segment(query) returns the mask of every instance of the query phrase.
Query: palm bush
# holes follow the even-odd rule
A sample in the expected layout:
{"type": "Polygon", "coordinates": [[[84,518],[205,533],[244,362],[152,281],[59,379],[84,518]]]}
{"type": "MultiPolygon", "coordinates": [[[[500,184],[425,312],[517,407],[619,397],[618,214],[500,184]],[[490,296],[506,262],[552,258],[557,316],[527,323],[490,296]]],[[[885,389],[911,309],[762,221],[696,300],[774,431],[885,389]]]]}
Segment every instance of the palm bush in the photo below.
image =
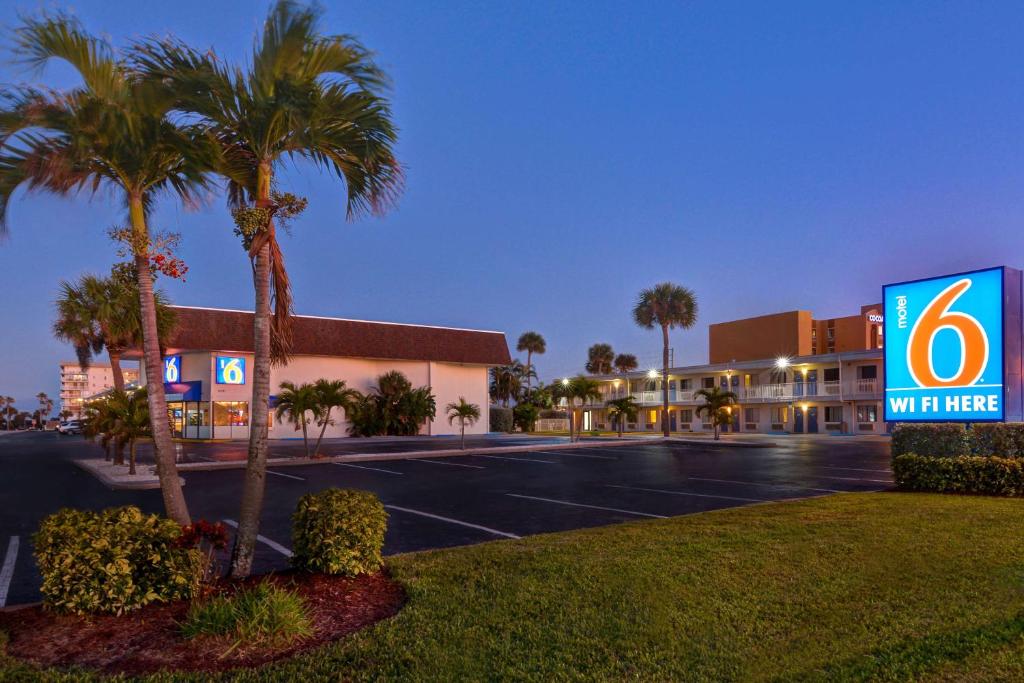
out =
{"type": "Polygon", "coordinates": [[[621,438],[623,434],[624,428],[626,422],[635,422],[639,414],[640,406],[630,394],[624,397],[612,400],[606,401],[609,416],[616,424],[619,437],[621,438]]]}
{"type": "Polygon", "coordinates": [[[347,388],[344,380],[337,380],[319,379],[314,383],[313,388],[317,405],[319,409],[318,423],[321,428],[313,452],[315,456],[319,456],[319,449],[327,427],[334,424],[332,413],[336,408],[348,414],[360,396],[358,390],[347,388]]]}
{"type": "Polygon", "coordinates": [[[701,397],[704,402],[696,407],[696,412],[698,416],[705,414],[710,417],[713,428],[715,441],[720,438],[720,427],[728,425],[731,419],[731,407],[736,403],[737,395],[731,391],[724,391],[718,387],[702,389],[695,392],[695,397],[701,397]]]}
{"type": "Polygon", "coordinates": [[[480,418],[481,412],[478,405],[467,402],[465,398],[460,396],[458,402],[449,403],[446,408],[449,424],[453,424],[457,419],[460,425],[461,442],[461,448],[465,450],[465,429],[467,424],[472,425],[480,418]]]}
{"type": "Polygon", "coordinates": [[[368,394],[355,397],[349,416],[349,431],[352,436],[376,436],[381,435],[412,436],[418,434],[424,423],[436,417],[436,400],[429,386],[413,388],[411,383],[400,371],[391,371],[377,377],[377,385],[368,394]]]}
{"type": "Polygon", "coordinates": [[[286,421],[294,425],[296,430],[301,430],[306,458],[310,457],[308,437],[308,425],[313,421],[319,419],[322,414],[314,384],[305,383],[298,385],[288,381],[284,381],[280,385],[275,411],[276,418],[281,421],[286,421]]]}

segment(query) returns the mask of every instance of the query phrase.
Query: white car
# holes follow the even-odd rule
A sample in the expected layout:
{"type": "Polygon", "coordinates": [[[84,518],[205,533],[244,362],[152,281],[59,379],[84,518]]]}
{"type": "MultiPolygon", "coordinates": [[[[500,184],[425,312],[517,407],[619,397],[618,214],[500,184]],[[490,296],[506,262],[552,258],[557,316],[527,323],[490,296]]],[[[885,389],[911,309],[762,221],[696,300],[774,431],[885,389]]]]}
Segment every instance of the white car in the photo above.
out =
{"type": "Polygon", "coordinates": [[[71,420],[66,422],[62,422],[57,429],[60,434],[71,435],[82,434],[82,426],[80,420],[71,420]]]}

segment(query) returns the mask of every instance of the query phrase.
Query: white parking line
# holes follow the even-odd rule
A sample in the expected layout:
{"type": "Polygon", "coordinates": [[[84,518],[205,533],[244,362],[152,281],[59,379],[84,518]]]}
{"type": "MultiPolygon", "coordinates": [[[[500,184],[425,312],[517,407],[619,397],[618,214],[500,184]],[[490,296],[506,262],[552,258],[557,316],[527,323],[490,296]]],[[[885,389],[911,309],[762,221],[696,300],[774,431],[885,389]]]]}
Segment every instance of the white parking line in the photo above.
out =
{"type": "Polygon", "coordinates": [[[281,473],[268,469],[265,471],[269,474],[301,481],[306,481],[305,478],[293,475],[281,473]]]}
{"type": "Polygon", "coordinates": [[[480,454],[479,457],[495,459],[521,462],[525,462],[551,464],[558,464],[557,461],[553,461],[534,458],[522,458],[487,455],[480,454]]]}
{"type": "Polygon", "coordinates": [[[890,484],[895,483],[890,479],[886,480],[845,477],[822,476],[821,478],[829,479],[832,480],[849,481],[865,483],[879,483],[890,484]]]}
{"type": "Polygon", "coordinates": [[[441,461],[419,458],[413,458],[409,461],[417,462],[421,462],[439,465],[453,466],[466,468],[483,469],[487,469],[482,466],[459,463],[441,461]]]}
{"type": "Polygon", "coordinates": [[[831,466],[825,466],[825,469],[838,470],[852,471],[859,472],[878,473],[885,474],[891,474],[891,470],[879,469],[854,468],[831,466]]]}
{"type": "MultiPolygon", "coordinates": [[[[261,535],[257,535],[257,540],[283,555],[287,557],[292,557],[292,551],[276,542],[261,535]]],[[[228,519],[221,520],[226,524],[237,529],[239,525],[234,520],[228,519]]]]}
{"type": "Polygon", "coordinates": [[[672,490],[638,487],[632,486],[607,484],[608,487],[634,490],[667,494],[685,496],[720,499],[748,502],[769,502],[770,499],[757,499],[722,495],[704,494],[672,490]]]}
{"type": "Polygon", "coordinates": [[[800,485],[778,484],[738,480],[728,480],[712,478],[690,477],[686,477],[690,480],[745,485],[753,486],[779,488],[794,489],[834,493],[847,492],[842,490],[801,486],[800,485]]]}
{"type": "Polygon", "coordinates": [[[535,451],[535,453],[550,455],[569,457],[574,457],[609,460],[620,460],[617,458],[608,456],[577,453],[557,452],[539,451],[535,451]]]}
{"type": "Polygon", "coordinates": [[[0,608],[5,607],[10,584],[13,577],[14,569],[19,547],[19,536],[12,536],[9,541],[7,550],[3,565],[0,568],[0,608]]]}
{"type": "Polygon", "coordinates": [[[381,468],[370,467],[348,463],[342,463],[334,462],[333,465],[342,466],[367,470],[398,475],[402,475],[405,473],[397,471],[381,468]]]}
{"type": "Polygon", "coordinates": [[[422,511],[407,508],[393,505],[385,505],[386,508],[421,516],[484,531],[496,535],[519,540],[520,536],[479,525],[422,511]]]}
{"type": "Polygon", "coordinates": [[[506,493],[507,496],[525,499],[552,503],[576,507],[604,510],[640,516],[665,519],[667,516],[629,510],[600,506],[578,503],[568,501],[531,496],[511,493],[506,493]]]}

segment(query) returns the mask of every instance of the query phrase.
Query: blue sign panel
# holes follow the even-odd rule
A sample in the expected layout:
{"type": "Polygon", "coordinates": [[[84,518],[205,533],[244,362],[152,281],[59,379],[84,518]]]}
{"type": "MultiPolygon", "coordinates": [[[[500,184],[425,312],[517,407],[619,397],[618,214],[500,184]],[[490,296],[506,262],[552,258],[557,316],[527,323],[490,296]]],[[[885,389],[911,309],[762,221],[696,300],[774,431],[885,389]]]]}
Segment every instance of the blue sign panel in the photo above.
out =
{"type": "Polygon", "coordinates": [[[888,285],[883,288],[885,368],[885,420],[890,421],[994,421],[1004,419],[1003,268],[996,268],[961,274],[888,285]]]}
{"type": "Polygon", "coordinates": [[[163,383],[176,383],[181,382],[181,355],[165,356],[163,362],[163,383]]]}
{"type": "Polygon", "coordinates": [[[216,383],[221,384],[238,385],[245,384],[245,357],[216,356],[216,383]]]}

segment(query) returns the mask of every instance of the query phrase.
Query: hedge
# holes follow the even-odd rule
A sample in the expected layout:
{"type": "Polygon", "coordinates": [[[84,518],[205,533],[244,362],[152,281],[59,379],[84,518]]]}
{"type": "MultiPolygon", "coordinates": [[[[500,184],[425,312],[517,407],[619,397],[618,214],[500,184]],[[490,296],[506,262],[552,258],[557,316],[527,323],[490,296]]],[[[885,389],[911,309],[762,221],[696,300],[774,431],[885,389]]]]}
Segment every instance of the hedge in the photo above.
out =
{"type": "Polygon", "coordinates": [[[963,424],[955,423],[929,424],[908,424],[904,423],[896,426],[892,432],[891,451],[894,457],[909,453],[914,453],[938,457],[952,457],[971,454],[970,437],[963,424]]]}
{"type": "Polygon", "coordinates": [[[372,492],[332,488],[302,496],[293,517],[293,551],[292,564],[299,569],[350,576],[378,571],[383,564],[382,553],[388,515],[383,505],[372,492]]]}
{"type": "Polygon", "coordinates": [[[893,460],[893,472],[897,487],[903,490],[1017,496],[1024,495],[1024,459],[989,456],[973,456],[933,457],[909,453],[896,456],[893,460]]]}
{"type": "Polygon", "coordinates": [[[491,406],[489,411],[490,415],[490,420],[489,431],[511,433],[514,428],[514,417],[512,409],[498,406],[491,406]]]}
{"type": "Polygon", "coordinates": [[[972,426],[969,432],[971,451],[972,455],[989,456],[997,456],[1007,458],[1024,458],[1024,423],[979,423],[972,426]]]}

